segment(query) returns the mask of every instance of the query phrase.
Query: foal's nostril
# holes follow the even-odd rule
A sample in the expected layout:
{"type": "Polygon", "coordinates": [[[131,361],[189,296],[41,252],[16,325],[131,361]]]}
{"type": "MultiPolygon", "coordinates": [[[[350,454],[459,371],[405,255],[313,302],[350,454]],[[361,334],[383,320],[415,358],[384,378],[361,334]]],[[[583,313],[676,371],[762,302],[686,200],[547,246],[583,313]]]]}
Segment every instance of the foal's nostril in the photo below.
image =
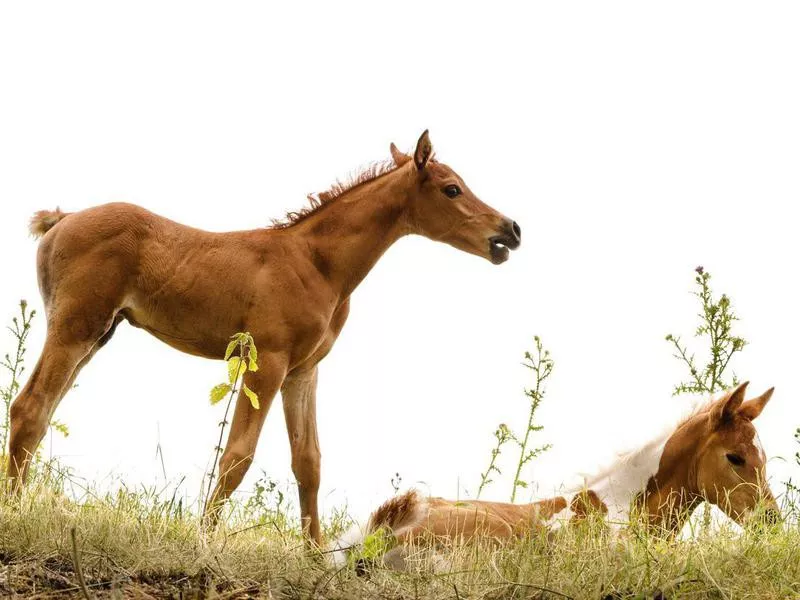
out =
{"type": "Polygon", "coordinates": [[[521,229],[519,225],[514,221],[513,221],[511,226],[513,234],[515,237],[517,241],[521,241],[521,229]]]}

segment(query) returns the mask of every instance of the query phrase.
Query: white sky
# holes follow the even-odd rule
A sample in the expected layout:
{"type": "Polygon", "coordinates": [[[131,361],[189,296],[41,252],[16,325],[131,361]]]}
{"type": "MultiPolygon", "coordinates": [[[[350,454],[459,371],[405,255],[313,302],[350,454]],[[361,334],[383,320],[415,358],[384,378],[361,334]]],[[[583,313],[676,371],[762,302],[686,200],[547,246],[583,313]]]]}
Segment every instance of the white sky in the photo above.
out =
{"type": "MultiPolygon", "coordinates": [[[[421,238],[406,238],[392,248],[353,296],[351,318],[332,353],[322,364],[318,401],[323,463],[323,508],[348,500],[355,512],[365,511],[390,494],[393,473],[435,494],[450,496],[476,490],[499,421],[524,426],[527,406],[521,389],[531,381],[519,361],[539,333],[557,361],[540,417],[546,429],[537,441],[555,444],[529,475],[545,492],[646,436],[686,402],[670,398],[672,384],[682,375],[663,336],[694,330],[693,267],[702,263],[713,275],[714,289],[731,295],[749,346],[735,366],[757,393],[774,384],[778,392],[757,424],[768,455],[790,457],[797,448],[791,435],[799,423],[796,206],[800,195],[800,8],[796,3],[638,2],[476,3],[307,4],[225,3],[4,3],[0,9],[0,319],[7,323],[22,296],[41,309],[35,274],[36,243],[25,232],[30,213],[43,208],[78,209],[113,200],[134,202],[181,222],[217,231],[259,227],[368,161],[386,158],[390,141],[410,150],[422,130],[429,127],[437,156],[455,168],[482,199],[521,223],[524,246],[500,267],[421,238]]],[[[73,432],[52,449],[80,476],[107,481],[110,472],[130,483],[164,483],[155,447],[160,440],[169,481],[188,475],[186,490],[194,495],[216,439],[222,407],[209,407],[207,390],[224,377],[224,365],[183,355],[126,324],[86,369],[56,414],[73,432]]],[[[279,400],[267,421],[253,470],[241,489],[248,490],[261,468],[280,481],[291,479],[287,440],[279,400]]],[[[41,348],[45,322],[40,316],[30,339],[30,367],[41,348]]],[[[791,472],[790,464],[776,459],[769,464],[775,490],[791,472]]],[[[509,474],[484,497],[508,498],[509,474]]]]}

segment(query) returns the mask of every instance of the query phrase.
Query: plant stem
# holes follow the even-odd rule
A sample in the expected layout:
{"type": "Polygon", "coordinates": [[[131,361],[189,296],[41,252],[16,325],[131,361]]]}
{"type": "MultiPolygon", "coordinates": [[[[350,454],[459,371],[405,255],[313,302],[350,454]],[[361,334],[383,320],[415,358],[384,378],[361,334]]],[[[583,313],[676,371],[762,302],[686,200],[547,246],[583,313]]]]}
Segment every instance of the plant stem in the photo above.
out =
{"type": "Polygon", "coordinates": [[[24,356],[26,352],[26,341],[31,328],[31,322],[37,311],[27,312],[27,303],[24,299],[19,302],[21,321],[16,316],[12,320],[13,327],[7,327],[16,341],[16,347],[12,359],[9,353],[0,361],[0,365],[10,373],[11,379],[8,385],[0,389],[0,394],[4,403],[4,410],[2,430],[2,442],[0,446],[0,454],[5,455],[8,441],[10,426],[10,410],[11,404],[20,389],[20,378],[24,370],[24,356]]]}
{"type": "Polygon", "coordinates": [[[481,481],[476,495],[476,499],[480,498],[482,491],[488,484],[492,482],[490,478],[492,471],[500,473],[500,471],[496,464],[497,459],[500,455],[502,446],[510,439],[509,435],[509,431],[506,425],[501,424],[494,434],[497,440],[497,444],[492,451],[489,465],[486,471],[481,474],[481,481]]]}
{"type": "Polygon", "coordinates": [[[206,505],[210,508],[212,504],[211,494],[214,477],[222,450],[222,445],[225,428],[228,423],[228,415],[234,397],[237,391],[235,387],[232,387],[229,396],[222,422],[220,424],[220,432],[218,442],[215,448],[214,459],[209,475],[209,481],[206,496],[207,500],[206,505]]]}
{"type": "MultiPolygon", "coordinates": [[[[214,476],[223,449],[222,446],[225,428],[228,423],[228,416],[232,402],[237,392],[237,386],[242,376],[239,374],[231,387],[223,418],[220,424],[220,432],[218,442],[215,448],[213,464],[209,474],[209,480],[206,495],[206,504],[207,510],[212,509],[215,500],[212,496],[212,488],[214,480],[214,476]]],[[[245,354],[244,343],[239,342],[239,356],[244,358],[245,354]]]]}
{"type": "Polygon", "coordinates": [[[534,360],[529,354],[526,358],[532,363],[524,365],[536,373],[536,383],[533,390],[526,390],[526,394],[531,400],[528,421],[523,440],[518,443],[520,447],[520,455],[512,487],[511,502],[515,502],[517,490],[520,484],[520,477],[523,466],[540,450],[549,448],[549,446],[539,448],[530,455],[526,455],[527,447],[531,433],[540,429],[534,425],[535,413],[543,396],[542,385],[551,372],[553,363],[548,357],[548,353],[544,351],[539,337],[535,338],[537,355],[534,360]]]}

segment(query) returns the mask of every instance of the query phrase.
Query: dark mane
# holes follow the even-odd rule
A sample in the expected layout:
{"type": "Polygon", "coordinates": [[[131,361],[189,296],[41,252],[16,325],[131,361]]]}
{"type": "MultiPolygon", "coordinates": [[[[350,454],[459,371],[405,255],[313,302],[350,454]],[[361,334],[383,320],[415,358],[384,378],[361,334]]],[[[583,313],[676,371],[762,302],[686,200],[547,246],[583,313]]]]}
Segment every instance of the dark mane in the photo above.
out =
{"type": "Polygon", "coordinates": [[[391,159],[374,162],[350,176],[344,181],[337,180],[328,190],[315,194],[307,195],[308,205],[296,211],[287,212],[283,219],[273,219],[271,228],[278,229],[284,229],[292,226],[306,219],[334,200],[350,190],[380,177],[397,169],[395,162],[391,159]]]}

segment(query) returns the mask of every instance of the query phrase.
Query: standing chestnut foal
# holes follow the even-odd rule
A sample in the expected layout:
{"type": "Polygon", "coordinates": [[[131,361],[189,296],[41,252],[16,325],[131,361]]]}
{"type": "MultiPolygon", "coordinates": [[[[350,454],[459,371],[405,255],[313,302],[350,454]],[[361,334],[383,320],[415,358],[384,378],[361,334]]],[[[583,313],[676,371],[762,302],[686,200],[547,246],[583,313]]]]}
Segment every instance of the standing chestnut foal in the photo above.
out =
{"type": "Polygon", "coordinates": [[[432,147],[426,130],[419,139],[412,158],[391,146],[392,161],[369,170],[347,185],[339,185],[313,199],[311,206],[271,228],[216,234],[184,226],[129,204],[109,204],[70,214],[57,211],[39,211],[31,221],[31,232],[42,236],[37,259],[39,284],[49,321],[44,350],[30,378],[11,408],[9,477],[17,491],[22,487],[32,455],[43,437],[54,410],[82,368],[109,339],[122,319],[147,331],[178,350],[207,358],[221,359],[232,333],[249,330],[259,349],[259,371],[245,374],[245,383],[261,397],[262,410],[253,409],[247,397],[240,394],[220,466],[220,478],[205,511],[215,517],[222,502],[238,487],[252,461],[260,432],[273,397],[281,390],[305,534],[317,544],[321,543],[317,504],[320,475],[320,456],[315,413],[317,365],[329,352],[348,316],[350,295],[388,248],[405,234],[419,234],[501,264],[520,243],[520,226],[480,201],[453,170],[432,158],[432,147]]]}

